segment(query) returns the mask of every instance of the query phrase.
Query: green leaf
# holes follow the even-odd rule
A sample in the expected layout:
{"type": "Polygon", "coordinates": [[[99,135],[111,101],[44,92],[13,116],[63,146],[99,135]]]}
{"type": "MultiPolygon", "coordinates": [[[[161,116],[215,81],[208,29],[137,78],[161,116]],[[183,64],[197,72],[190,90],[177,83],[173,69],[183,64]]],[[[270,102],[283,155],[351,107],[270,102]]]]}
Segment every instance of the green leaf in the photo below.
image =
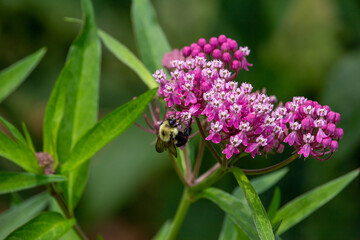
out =
{"type": "Polygon", "coordinates": [[[78,166],[94,155],[98,151],[112,140],[122,133],[135,122],[138,117],[142,114],[148,104],[152,99],[158,89],[153,89],[146,92],[140,96],[126,103],[107,115],[102,119],[79,140],[69,158],[67,162],[65,162],[61,168],[61,172],[67,172],[78,166]]]}
{"type": "Polygon", "coordinates": [[[4,212],[0,215],[0,239],[4,239],[7,235],[31,219],[41,211],[45,208],[49,201],[50,197],[46,191],[42,193],[30,198],[16,206],[9,209],[4,212]]]}
{"type": "Polygon", "coordinates": [[[99,35],[102,40],[104,44],[108,49],[111,52],[116,56],[116,58],[122,62],[134,71],[149,88],[150,89],[157,87],[158,85],[149,71],[137,57],[124,45],[108,34],[103,31],[99,30],[99,35]]]}
{"type": "Polygon", "coordinates": [[[45,48],[41,48],[41,49],[34,53],[26,57],[0,72],[0,103],[10,94],[21,84],[37,65],[45,54],[46,50],[45,48]]]}
{"type": "MultiPolygon", "coordinates": [[[[277,183],[281,179],[283,178],[288,171],[288,168],[283,168],[277,171],[257,177],[251,180],[251,183],[258,194],[260,194],[266,191],[277,183]]],[[[248,239],[244,232],[232,222],[228,215],[226,215],[223,224],[219,239],[248,239]]],[[[241,202],[244,204],[247,202],[242,191],[240,187],[236,187],[233,192],[233,196],[237,198],[241,202]]],[[[250,214],[250,210],[246,204],[249,215],[250,214]]]]}
{"type": "Polygon", "coordinates": [[[333,198],[342,190],[353,180],[359,175],[359,168],[346,174],[316,188],[300,196],[289,202],[285,205],[279,210],[274,218],[273,223],[275,224],[283,219],[282,223],[278,231],[278,235],[283,233],[296,224],[301,221],[333,198]]]}
{"type": "Polygon", "coordinates": [[[145,65],[150,72],[155,72],[156,69],[160,69],[163,57],[166,52],[170,52],[171,48],[166,38],[166,37],[158,23],[156,18],[156,14],[154,8],[149,0],[133,0],[132,5],[131,14],[133,27],[137,41],[140,52],[141,57],[145,65]]]}
{"type": "Polygon", "coordinates": [[[71,72],[72,68],[72,61],[69,61],[65,66],[61,72],[57,80],[47,104],[44,117],[43,133],[44,143],[44,151],[49,153],[57,161],[58,158],[56,149],[57,145],[57,140],[59,129],[64,113],[65,109],[65,105],[67,93],[68,83],[69,79],[73,77],[71,72]]]}
{"type": "Polygon", "coordinates": [[[168,221],[166,221],[158,232],[152,239],[155,240],[166,240],[166,238],[170,230],[172,223],[169,219],[168,221]]]}
{"type": "Polygon", "coordinates": [[[56,175],[41,175],[29,173],[13,172],[0,172],[0,194],[23,190],[26,189],[53,182],[57,182],[66,181],[66,179],[64,176],[56,175]]]}
{"type": "Polygon", "coordinates": [[[24,133],[28,148],[35,154],[35,150],[32,139],[31,138],[30,134],[24,122],[22,124],[22,128],[24,133]]]}
{"type": "MultiPolygon", "coordinates": [[[[72,228],[68,230],[63,236],[58,239],[60,240],[83,240],[77,234],[74,229],[75,228],[72,228]]],[[[54,197],[51,197],[49,207],[49,211],[57,212],[61,214],[64,217],[66,217],[58,203],[54,197]]]]}
{"type": "Polygon", "coordinates": [[[274,239],[274,235],[272,231],[272,227],[265,210],[261,202],[261,201],[252,185],[250,183],[248,179],[241,169],[236,167],[231,170],[242,190],[244,194],[252,214],[255,225],[259,235],[260,239],[274,239]]]}
{"type": "Polygon", "coordinates": [[[205,198],[210,200],[220,207],[224,212],[226,212],[233,222],[239,226],[249,237],[251,239],[260,239],[256,231],[254,223],[248,210],[247,206],[236,198],[229,194],[221,190],[214,188],[208,188],[197,195],[201,198],[205,198]]]}
{"type": "MultiPolygon", "coordinates": [[[[57,150],[60,163],[64,163],[68,158],[76,143],[82,135],[88,131],[97,122],[98,105],[101,47],[100,42],[98,38],[93,9],[90,0],[82,0],[83,20],[82,30],[70,48],[67,59],[69,64],[71,60],[70,74],[68,76],[68,85],[64,111],[57,138],[57,150]]],[[[72,172],[67,174],[68,181],[61,185],[63,193],[69,208],[71,212],[77,204],[82,194],[87,181],[88,163],[81,165],[77,165],[77,169],[73,168],[72,172]]]]}
{"type": "Polygon", "coordinates": [[[274,192],[273,197],[269,206],[268,211],[268,216],[270,220],[271,222],[272,220],[276,214],[276,213],[279,208],[281,199],[281,195],[279,187],[276,187],[275,191],[274,192]]]}
{"type": "Polygon", "coordinates": [[[6,240],[16,240],[20,239],[35,240],[52,240],[52,239],[56,240],[68,231],[75,223],[75,219],[66,219],[58,213],[54,212],[44,212],[39,215],[27,223],[16,230],[7,237],[6,240]]]}
{"type": "Polygon", "coordinates": [[[18,129],[13,125],[1,116],[0,115],[0,120],[2,124],[6,127],[18,143],[24,145],[22,146],[27,146],[27,143],[24,137],[18,129]]]}
{"type": "Polygon", "coordinates": [[[40,170],[35,154],[26,146],[18,144],[5,134],[2,132],[0,132],[0,156],[4,157],[8,159],[21,167],[25,170],[29,172],[40,173],[40,170]]]}

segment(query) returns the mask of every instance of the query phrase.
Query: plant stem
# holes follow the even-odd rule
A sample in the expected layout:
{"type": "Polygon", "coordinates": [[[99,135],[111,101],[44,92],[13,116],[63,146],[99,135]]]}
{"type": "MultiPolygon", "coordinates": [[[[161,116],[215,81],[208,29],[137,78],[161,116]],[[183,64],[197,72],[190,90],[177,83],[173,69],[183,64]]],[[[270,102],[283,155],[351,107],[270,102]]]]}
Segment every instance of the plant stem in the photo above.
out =
{"type": "Polygon", "coordinates": [[[194,183],[195,180],[199,173],[203,156],[205,144],[205,139],[201,138],[200,143],[196,160],[193,173],[193,177],[191,182],[194,183]]]}
{"type": "Polygon", "coordinates": [[[205,133],[198,118],[194,118],[196,119],[196,124],[197,122],[198,127],[203,139],[204,139],[206,144],[215,158],[221,166],[222,161],[221,158],[214,148],[210,142],[205,140],[206,136],[205,137],[205,133]]]}
{"type": "Polygon", "coordinates": [[[170,157],[172,161],[173,166],[175,170],[175,171],[182,182],[186,187],[188,184],[185,179],[182,172],[181,171],[178,165],[174,156],[169,152],[170,157]]]}
{"type": "Polygon", "coordinates": [[[197,179],[195,181],[193,186],[191,186],[190,191],[193,192],[198,192],[210,186],[216,182],[226,173],[228,169],[221,168],[221,164],[217,163],[210,169],[202,175],[197,179]]]}
{"type": "Polygon", "coordinates": [[[191,203],[191,199],[187,188],[185,187],[181,200],[174,219],[171,226],[169,233],[167,237],[167,240],[171,240],[175,239],[178,233],[186,215],[191,203]]]}
{"type": "Polygon", "coordinates": [[[183,149],[185,163],[186,173],[186,182],[189,183],[191,181],[192,177],[192,172],[190,158],[189,153],[186,145],[183,149]]]}
{"type": "Polygon", "coordinates": [[[300,156],[297,154],[295,154],[290,157],[282,162],[279,163],[269,167],[260,169],[240,169],[247,175],[257,175],[271,172],[276,170],[287,165],[292,162],[300,156]]]}
{"type": "MultiPolygon", "coordinates": [[[[74,218],[73,214],[71,213],[65,203],[65,202],[62,197],[56,190],[53,184],[51,184],[50,187],[50,192],[51,194],[55,199],[63,212],[67,218],[74,218]]],[[[74,227],[73,227],[76,233],[80,238],[84,240],[88,240],[87,236],[85,234],[81,228],[76,221],[74,227]]]]}

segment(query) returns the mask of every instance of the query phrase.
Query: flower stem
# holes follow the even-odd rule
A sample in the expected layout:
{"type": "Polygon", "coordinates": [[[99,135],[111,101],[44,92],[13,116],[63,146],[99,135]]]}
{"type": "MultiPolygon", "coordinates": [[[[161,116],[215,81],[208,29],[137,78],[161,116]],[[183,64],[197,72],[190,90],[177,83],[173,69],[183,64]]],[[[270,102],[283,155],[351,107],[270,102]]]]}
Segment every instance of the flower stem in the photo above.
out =
{"type": "Polygon", "coordinates": [[[220,165],[221,165],[222,161],[221,158],[214,148],[210,142],[205,140],[206,136],[205,137],[205,133],[198,118],[194,118],[196,119],[196,124],[197,122],[198,127],[203,139],[204,139],[207,146],[210,150],[213,155],[220,165]]]}
{"type": "Polygon", "coordinates": [[[242,169],[243,172],[247,175],[257,175],[271,172],[276,170],[287,165],[292,162],[300,156],[297,154],[295,154],[290,157],[282,162],[279,163],[269,167],[260,169],[242,169]]]}
{"type": "Polygon", "coordinates": [[[174,156],[169,152],[170,157],[172,161],[173,166],[175,170],[175,171],[182,182],[185,186],[188,185],[185,179],[181,170],[180,169],[174,156]]]}
{"type": "Polygon", "coordinates": [[[191,182],[193,183],[197,177],[198,176],[201,165],[202,160],[204,151],[205,143],[205,139],[201,138],[199,147],[197,157],[196,159],[194,168],[193,173],[193,177],[191,182]]]}
{"type": "Polygon", "coordinates": [[[190,195],[187,188],[185,188],[183,194],[178,208],[174,219],[171,226],[167,239],[167,240],[171,240],[175,239],[180,229],[186,215],[191,203],[191,200],[190,195]]]}
{"type": "MultiPolygon", "coordinates": [[[[69,219],[74,217],[72,213],[69,210],[64,201],[62,197],[56,190],[53,184],[51,184],[49,189],[50,193],[54,198],[56,200],[62,211],[65,215],[69,219]]],[[[80,239],[84,240],[88,240],[87,236],[85,234],[77,222],[76,220],[74,227],[73,227],[76,233],[80,239]]]]}

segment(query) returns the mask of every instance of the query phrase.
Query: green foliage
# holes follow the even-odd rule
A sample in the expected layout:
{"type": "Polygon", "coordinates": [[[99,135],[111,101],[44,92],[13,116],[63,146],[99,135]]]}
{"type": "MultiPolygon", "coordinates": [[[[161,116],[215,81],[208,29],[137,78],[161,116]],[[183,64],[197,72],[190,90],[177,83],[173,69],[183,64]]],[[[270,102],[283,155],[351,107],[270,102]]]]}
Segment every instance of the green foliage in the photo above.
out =
{"type": "Polygon", "coordinates": [[[0,115],[0,120],[2,124],[6,127],[15,139],[18,144],[22,144],[22,146],[27,146],[27,143],[24,137],[18,129],[4,118],[1,116],[0,115]]]}
{"type": "Polygon", "coordinates": [[[78,142],[75,146],[68,160],[63,165],[61,168],[62,172],[66,172],[70,171],[78,166],[94,155],[99,150],[116,137],[118,136],[134,123],[138,117],[142,114],[149,102],[154,96],[157,90],[156,88],[148,91],[147,92],[123,105],[107,115],[85,134],[78,142]]]}
{"type": "Polygon", "coordinates": [[[26,57],[0,72],[0,103],[10,94],[21,84],[37,65],[45,54],[46,50],[44,47],[36,52],[26,57]]]}
{"type": "Polygon", "coordinates": [[[154,72],[161,67],[162,60],[165,53],[171,51],[171,48],[164,33],[163,32],[156,19],[156,14],[150,0],[132,0],[132,7],[131,11],[133,27],[137,41],[140,52],[140,54],[145,66],[147,67],[150,72],[154,72]]]}
{"type": "Polygon", "coordinates": [[[0,172],[0,194],[8,193],[13,192],[35,187],[41,185],[53,182],[59,182],[66,181],[66,178],[64,176],[56,175],[42,175],[29,173],[11,172],[0,172]]]}
{"type": "Polygon", "coordinates": [[[19,227],[27,222],[35,216],[41,211],[45,208],[49,201],[50,197],[47,193],[42,193],[30,198],[16,206],[13,207],[4,212],[0,216],[0,239],[4,239],[7,235],[19,227]]]}
{"type": "Polygon", "coordinates": [[[103,42],[110,52],[112,52],[116,57],[118,59],[125,64],[135,72],[140,78],[149,88],[150,89],[157,87],[158,85],[149,71],[143,64],[128,48],[111,36],[103,31],[99,30],[99,35],[103,42]]]}
{"type": "MultiPolygon", "coordinates": [[[[67,75],[68,80],[68,84],[66,96],[65,109],[59,129],[57,143],[57,149],[60,163],[66,162],[77,140],[97,122],[98,104],[100,65],[100,57],[101,49],[100,42],[98,38],[93,9],[90,0],[82,0],[83,18],[84,23],[80,33],[70,48],[67,58],[71,66],[69,66],[71,74],[67,75]]],[[[63,192],[67,203],[71,212],[77,204],[84,189],[87,179],[89,162],[87,162],[67,174],[68,181],[62,185],[63,192]]],[[[55,110],[61,113],[62,104],[58,104],[59,110],[55,110]]]]}
{"type": "Polygon", "coordinates": [[[278,210],[280,205],[281,197],[280,188],[278,187],[277,186],[274,192],[273,197],[269,206],[268,211],[268,216],[271,221],[273,221],[272,220],[276,214],[276,213],[278,210]]]}
{"type": "Polygon", "coordinates": [[[39,215],[27,223],[16,230],[7,237],[6,240],[28,239],[29,240],[52,240],[52,239],[56,240],[68,231],[75,223],[75,219],[66,219],[59,214],[55,212],[44,212],[39,215]]]}
{"type": "Polygon", "coordinates": [[[40,173],[40,168],[39,168],[37,160],[34,153],[33,153],[31,149],[30,149],[22,143],[17,143],[12,139],[8,136],[2,132],[0,132],[0,156],[4,157],[10,160],[21,167],[25,170],[29,172],[40,173]]]}
{"type": "Polygon", "coordinates": [[[256,229],[249,210],[247,206],[242,202],[233,196],[219,189],[213,188],[208,188],[200,193],[198,197],[209,199],[221,208],[225,212],[226,212],[233,222],[238,226],[248,235],[250,239],[259,239],[256,229]]]}
{"type": "Polygon", "coordinates": [[[231,170],[233,174],[238,182],[244,194],[247,201],[249,207],[251,211],[254,222],[259,235],[260,239],[274,239],[274,236],[271,225],[266,212],[254,188],[250,183],[248,179],[245,175],[240,168],[235,168],[231,170]]]}
{"type": "Polygon", "coordinates": [[[359,168],[338,178],[318,187],[313,190],[306,193],[298,197],[284,205],[277,213],[273,221],[273,226],[277,223],[282,220],[282,223],[278,231],[279,235],[283,233],[322,206],[333,198],[342,190],[353,180],[359,175],[359,168]]]}
{"type": "MultiPolygon", "coordinates": [[[[275,185],[279,181],[283,178],[288,171],[288,168],[283,168],[275,172],[269,173],[265,175],[257,177],[251,180],[252,185],[258,194],[260,194],[266,191],[275,185]]],[[[228,215],[226,215],[223,224],[221,232],[218,240],[235,239],[248,239],[247,235],[236,225],[232,222],[228,215]]],[[[251,215],[250,210],[248,206],[244,195],[240,187],[236,187],[232,195],[236,198],[243,204],[247,207],[247,211],[249,215],[251,215]]],[[[270,216],[269,217],[271,220],[270,216]]]]}
{"type": "Polygon", "coordinates": [[[153,238],[153,240],[166,240],[166,236],[167,237],[171,227],[172,222],[169,220],[167,221],[163,224],[161,228],[158,232],[153,238]]]}

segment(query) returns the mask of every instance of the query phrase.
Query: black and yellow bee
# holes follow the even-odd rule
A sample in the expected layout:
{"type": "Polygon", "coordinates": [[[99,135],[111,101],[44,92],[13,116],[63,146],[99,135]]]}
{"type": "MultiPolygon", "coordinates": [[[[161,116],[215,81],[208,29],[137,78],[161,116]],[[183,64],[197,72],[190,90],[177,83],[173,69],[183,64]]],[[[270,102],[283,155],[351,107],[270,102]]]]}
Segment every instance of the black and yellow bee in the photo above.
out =
{"type": "Polygon", "coordinates": [[[189,123],[182,133],[178,128],[179,124],[176,119],[172,118],[168,118],[168,119],[162,122],[159,127],[159,135],[157,139],[155,149],[156,147],[156,151],[160,153],[164,151],[164,150],[168,150],[171,154],[177,157],[177,152],[176,147],[180,147],[185,145],[187,143],[189,135],[191,134],[192,129],[191,127],[192,119],[190,119],[189,123]]]}

